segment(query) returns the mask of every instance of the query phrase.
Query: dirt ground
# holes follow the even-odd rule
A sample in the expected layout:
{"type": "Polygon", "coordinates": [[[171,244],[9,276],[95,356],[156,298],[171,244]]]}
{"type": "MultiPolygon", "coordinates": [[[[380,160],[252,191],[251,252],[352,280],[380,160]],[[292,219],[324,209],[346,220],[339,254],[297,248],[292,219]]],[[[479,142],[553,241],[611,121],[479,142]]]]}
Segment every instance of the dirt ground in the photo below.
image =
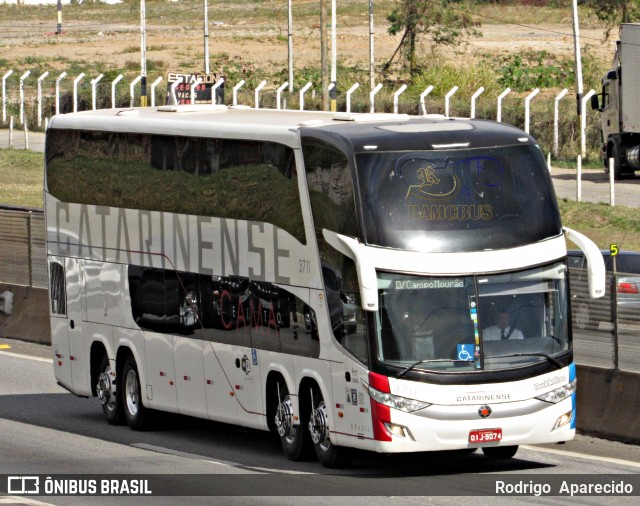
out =
{"type": "MultiPolygon", "coordinates": [[[[28,62],[42,63],[50,72],[66,70],[70,61],[89,61],[106,69],[134,68],[140,60],[140,38],[139,27],[131,25],[87,25],[78,27],[76,22],[63,25],[63,35],[55,36],[55,19],[44,22],[32,22],[12,23],[12,28],[3,28],[0,32],[0,61],[4,60],[9,68],[28,68],[28,62]]],[[[500,56],[529,50],[542,51],[568,58],[574,56],[571,19],[559,19],[545,24],[530,27],[485,23],[479,28],[483,36],[457,48],[439,49],[438,54],[457,63],[464,62],[472,64],[487,55],[500,56]]],[[[252,25],[244,19],[233,24],[221,24],[211,23],[209,43],[212,64],[221,59],[238,62],[248,67],[261,68],[267,72],[286,69],[288,59],[286,25],[277,30],[270,26],[252,25]]],[[[165,63],[162,70],[203,71],[204,42],[201,29],[188,30],[180,26],[161,26],[147,25],[147,59],[165,63]]],[[[337,42],[338,60],[348,65],[368,67],[369,53],[368,25],[345,22],[342,29],[338,25],[337,42]]],[[[320,59],[319,31],[317,27],[298,28],[294,34],[294,64],[297,69],[317,65],[320,59]]],[[[603,29],[586,28],[581,30],[582,48],[604,65],[613,57],[615,34],[605,43],[603,29]]],[[[387,61],[399,42],[399,37],[386,34],[386,24],[380,20],[375,33],[375,58],[378,65],[387,61]]],[[[421,56],[429,58],[431,49],[423,44],[420,49],[421,56]]]]}

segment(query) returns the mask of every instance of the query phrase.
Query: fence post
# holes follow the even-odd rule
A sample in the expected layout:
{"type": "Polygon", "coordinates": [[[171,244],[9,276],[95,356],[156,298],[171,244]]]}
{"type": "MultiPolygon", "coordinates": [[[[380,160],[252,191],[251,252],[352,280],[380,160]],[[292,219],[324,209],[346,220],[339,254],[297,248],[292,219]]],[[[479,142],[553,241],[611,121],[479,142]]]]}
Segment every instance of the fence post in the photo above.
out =
{"type": "Polygon", "coordinates": [[[55,108],[56,114],[59,114],[60,104],[60,81],[67,75],[66,71],[64,71],[56,78],[55,87],[55,108]]]}
{"type": "Polygon", "coordinates": [[[553,142],[553,146],[554,156],[558,158],[559,140],[559,125],[558,127],[559,119],[559,102],[563,97],[567,95],[569,89],[565,88],[555,97],[554,102],[554,121],[553,142]]]}
{"type": "Polygon", "coordinates": [[[190,104],[194,105],[195,103],[195,94],[197,87],[203,81],[202,77],[198,77],[195,82],[191,83],[190,86],[190,104]]]}
{"type": "Polygon", "coordinates": [[[586,109],[586,104],[595,93],[595,90],[591,89],[588,93],[585,94],[581,101],[581,108],[582,114],[580,115],[581,121],[581,153],[583,157],[586,157],[586,116],[587,118],[586,109]]]}
{"type": "Polygon", "coordinates": [[[533,98],[538,94],[540,90],[536,87],[525,99],[525,129],[524,127],[525,132],[530,133],[530,103],[533,98]]]}
{"type": "Polygon", "coordinates": [[[472,119],[475,118],[476,106],[476,100],[484,91],[484,87],[481,87],[472,95],[471,100],[471,112],[470,116],[472,119]]]}
{"type": "Polygon", "coordinates": [[[457,85],[456,85],[446,94],[445,99],[445,117],[449,118],[450,114],[449,115],[450,108],[450,99],[457,91],[459,89],[457,85]]]}
{"type": "Polygon", "coordinates": [[[407,88],[407,84],[403,84],[393,95],[393,110],[394,114],[398,114],[398,105],[399,95],[403,93],[407,88]]]}
{"type": "Polygon", "coordinates": [[[609,172],[610,194],[610,205],[615,208],[615,195],[614,184],[615,176],[614,172],[615,166],[615,162],[614,158],[609,158],[609,172]]]}
{"type": "Polygon", "coordinates": [[[261,90],[266,86],[267,82],[266,80],[262,80],[259,84],[254,91],[254,102],[255,106],[254,106],[257,110],[259,107],[259,95],[261,90]]]}
{"type": "Polygon", "coordinates": [[[240,88],[245,84],[245,80],[242,80],[234,86],[232,92],[233,95],[232,100],[232,105],[237,105],[237,93],[240,88]]]}
{"type": "Polygon", "coordinates": [[[30,75],[31,71],[27,70],[20,78],[19,84],[20,106],[20,121],[21,125],[24,125],[24,80],[30,75]]]}
{"type": "Polygon", "coordinates": [[[497,122],[501,122],[502,118],[501,119],[502,113],[502,102],[505,97],[511,92],[511,90],[508,86],[498,97],[497,102],[497,119],[496,117],[497,122]]]}
{"type": "Polygon", "coordinates": [[[301,111],[304,110],[304,93],[312,86],[312,82],[308,82],[300,91],[299,93],[300,99],[299,98],[300,106],[301,107],[299,107],[301,111]]]}
{"type": "Polygon", "coordinates": [[[73,83],[73,111],[77,113],[77,107],[78,89],[78,85],[85,75],[84,73],[80,73],[76,78],[73,83]]]}
{"type": "Polygon", "coordinates": [[[212,86],[211,90],[212,104],[217,104],[217,99],[216,97],[217,93],[217,89],[225,82],[224,78],[221,78],[212,86]]]}
{"type": "Polygon", "coordinates": [[[91,82],[92,90],[92,110],[96,110],[96,92],[97,84],[104,76],[101,72],[97,77],[90,81],[91,82]]]}
{"type": "Polygon", "coordinates": [[[286,82],[276,89],[276,106],[277,110],[281,110],[281,97],[282,91],[288,87],[289,84],[290,83],[286,82]]]}
{"type": "Polygon", "coordinates": [[[13,70],[9,70],[3,75],[2,82],[2,99],[3,103],[2,122],[3,124],[6,123],[6,111],[7,113],[6,106],[6,81],[8,77],[12,74],[13,74],[13,70]]]}
{"type": "Polygon", "coordinates": [[[351,96],[360,85],[359,83],[356,83],[348,89],[346,93],[346,112],[349,113],[351,112],[351,96]]]}
{"type": "Polygon", "coordinates": [[[159,83],[163,80],[163,76],[159,76],[151,85],[150,90],[151,98],[151,102],[150,100],[151,107],[155,107],[155,89],[159,83]]]}
{"type": "Polygon", "coordinates": [[[42,81],[49,75],[49,71],[45,71],[37,80],[37,126],[40,127],[42,123],[42,81]]]}
{"type": "Polygon", "coordinates": [[[142,77],[143,76],[139,75],[130,83],[130,107],[134,107],[135,99],[135,85],[139,82],[141,81],[142,77]]]}
{"type": "Polygon", "coordinates": [[[370,96],[370,113],[374,113],[375,111],[375,97],[380,90],[383,86],[382,83],[378,83],[372,91],[371,89],[370,96]]]}
{"type": "Polygon", "coordinates": [[[111,87],[112,103],[112,108],[116,108],[116,85],[119,81],[123,79],[124,75],[120,74],[112,81],[111,87]]]}
{"type": "Polygon", "coordinates": [[[13,136],[14,124],[14,120],[13,115],[10,116],[9,127],[9,137],[8,146],[11,147],[13,146],[13,136]]]}
{"type": "Polygon", "coordinates": [[[25,118],[25,120],[23,123],[24,143],[24,149],[27,150],[29,149],[28,127],[28,122],[25,118]]]}
{"type": "Polygon", "coordinates": [[[421,94],[419,98],[419,101],[422,112],[422,115],[427,115],[427,112],[425,99],[428,94],[433,90],[433,86],[429,85],[421,94]]]}
{"type": "Polygon", "coordinates": [[[182,81],[182,77],[181,77],[175,80],[171,85],[170,90],[170,97],[171,105],[178,105],[178,102],[176,94],[176,90],[177,86],[181,84],[183,80],[182,81]]]}
{"type": "Polygon", "coordinates": [[[582,174],[582,156],[578,154],[577,159],[577,164],[576,187],[576,198],[577,202],[581,202],[582,186],[581,182],[582,174]]]}

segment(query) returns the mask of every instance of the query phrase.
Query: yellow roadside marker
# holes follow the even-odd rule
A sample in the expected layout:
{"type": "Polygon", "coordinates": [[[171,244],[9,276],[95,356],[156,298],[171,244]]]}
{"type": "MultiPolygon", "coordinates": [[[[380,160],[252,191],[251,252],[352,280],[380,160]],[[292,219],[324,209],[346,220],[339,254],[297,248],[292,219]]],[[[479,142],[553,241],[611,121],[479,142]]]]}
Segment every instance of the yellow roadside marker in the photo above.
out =
{"type": "Polygon", "coordinates": [[[4,344],[0,344],[0,349],[9,349],[11,348],[10,345],[4,344]]]}

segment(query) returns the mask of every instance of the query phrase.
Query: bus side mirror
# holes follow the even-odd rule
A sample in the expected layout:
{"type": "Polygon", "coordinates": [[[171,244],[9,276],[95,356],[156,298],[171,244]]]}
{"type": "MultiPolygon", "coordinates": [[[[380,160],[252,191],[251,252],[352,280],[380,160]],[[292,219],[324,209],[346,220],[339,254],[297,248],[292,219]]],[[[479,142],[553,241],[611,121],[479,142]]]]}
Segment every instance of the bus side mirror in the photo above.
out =
{"type": "Polygon", "coordinates": [[[600,103],[600,99],[601,95],[600,94],[596,94],[591,96],[591,106],[592,110],[602,111],[601,110],[600,103]]]}
{"type": "Polygon", "coordinates": [[[563,227],[566,236],[569,240],[578,245],[583,252],[587,262],[588,280],[589,294],[591,298],[599,298],[605,295],[606,272],[605,267],[604,260],[600,251],[596,244],[584,235],[567,227],[563,227]]]}

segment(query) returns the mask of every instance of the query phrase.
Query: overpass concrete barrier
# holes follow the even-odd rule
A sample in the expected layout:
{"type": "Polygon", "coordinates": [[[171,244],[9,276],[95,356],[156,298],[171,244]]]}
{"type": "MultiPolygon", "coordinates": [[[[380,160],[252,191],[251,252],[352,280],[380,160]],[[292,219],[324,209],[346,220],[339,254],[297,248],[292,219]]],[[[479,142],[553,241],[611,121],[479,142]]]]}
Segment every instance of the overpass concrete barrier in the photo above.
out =
{"type": "Polygon", "coordinates": [[[630,443],[640,443],[640,375],[624,371],[585,366],[577,366],[577,428],[580,433],[630,443]]]}
{"type": "Polygon", "coordinates": [[[48,290],[40,288],[6,285],[0,283],[0,293],[8,291],[13,293],[13,310],[11,315],[0,312],[0,336],[44,344],[51,344],[48,290]]]}

